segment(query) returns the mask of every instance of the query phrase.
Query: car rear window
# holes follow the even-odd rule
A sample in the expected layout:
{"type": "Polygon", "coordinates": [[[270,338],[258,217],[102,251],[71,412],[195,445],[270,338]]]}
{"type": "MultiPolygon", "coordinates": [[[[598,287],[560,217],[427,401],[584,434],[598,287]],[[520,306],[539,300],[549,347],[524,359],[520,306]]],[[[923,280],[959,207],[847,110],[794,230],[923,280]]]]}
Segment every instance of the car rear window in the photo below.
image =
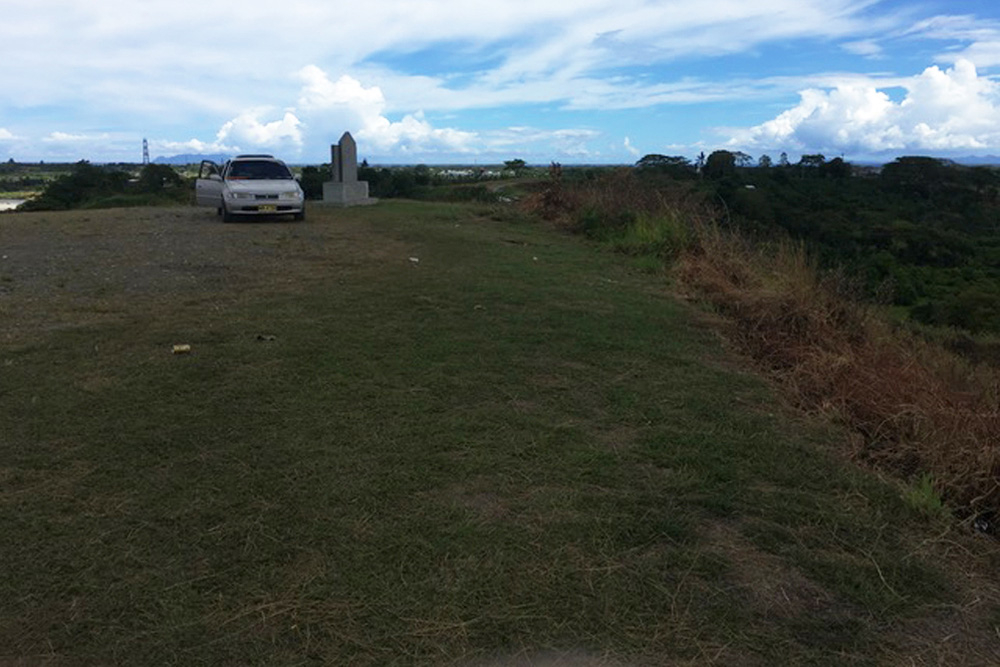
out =
{"type": "Polygon", "coordinates": [[[251,160],[233,162],[227,175],[227,179],[277,180],[289,179],[293,178],[287,167],[280,163],[266,160],[255,161],[251,160]]]}

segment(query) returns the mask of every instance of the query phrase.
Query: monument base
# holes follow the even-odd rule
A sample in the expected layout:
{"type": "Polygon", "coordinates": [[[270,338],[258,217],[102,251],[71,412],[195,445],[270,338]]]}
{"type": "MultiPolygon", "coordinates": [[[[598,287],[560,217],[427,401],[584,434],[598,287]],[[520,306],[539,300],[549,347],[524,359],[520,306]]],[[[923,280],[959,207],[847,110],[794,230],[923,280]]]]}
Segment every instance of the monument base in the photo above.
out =
{"type": "Polygon", "coordinates": [[[352,182],[323,182],[323,204],[346,207],[353,206],[371,205],[377,203],[378,199],[368,197],[368,183],[364,181],[356,181],[352,182]]]}

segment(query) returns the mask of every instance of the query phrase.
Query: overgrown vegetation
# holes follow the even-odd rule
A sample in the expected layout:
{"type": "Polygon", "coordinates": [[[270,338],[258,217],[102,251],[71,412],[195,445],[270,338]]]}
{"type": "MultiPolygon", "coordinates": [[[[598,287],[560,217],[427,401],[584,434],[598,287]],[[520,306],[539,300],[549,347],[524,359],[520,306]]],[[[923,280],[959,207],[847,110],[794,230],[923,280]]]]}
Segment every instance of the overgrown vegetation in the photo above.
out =
{"type": "MultiPolygon", "coordinates": [[[[739,174],[734,165],[719,167],[719,182],[706,183],[690,177],[678,179],[657,169],[622,170],[595,181],[567,183],[559,166],[554,164],[549,185],[527,202],[530,209],[556,223],[630,253],[655,257],[672,271],[680,287],[706,300],[731,321],[731,337],[782,385],[794,402],[809,411],[827,413],[850,427],[857,438],[851,455],[906,480],[933,479],[934,489],[968,524],[994,525],[1000,505],[1000,370],[975,364],[889,321],[885,309],[870,302],[872,282],[854,279],[858,264],[830,270],[839,235],[823,236],[837,224],[803,232],[801,241],[775,231],[791,228],[790,222],[777,227],[784,213],[777,213],[768,225],[748,215],[748,201],[760,201],[772,181],[789,178],[788,202],[803,192],[826,192],[835,200],[869,189],[873,202],[886,187],[900,187],[897,175],[911,164],[905,160],[878,180],[862,180],[835,193],[832,186],[846,179],[841,170],[828,180],[801,167],[771,174],[739,174]],[[761,185],[753,191],[742,187],[752,177],[761,185]]],[[[927,221],[927,236],[946,237],[953,232],[927,221]]],[[[865,258],[860,240],[849,258],[865,258]]],[[[963,262],[990,256],[969,250],[963,262]]],[[[973,191],[961,190],[967,198],[991,196],[973,191]]],[[[853,232],[861,236],[876,233],[868,226],[853,232]]],[[[966,234],[984,224],[975,220],[966,226],[966,234]]],[[[941,267],[928,266],[926,276],[941,267]]],[[[935,191],[950,192],[944,184],[935,191]]]]}
{"type": "Polygon", "coordinates": [[[728,206],[729,223],[758,239],[790,238],[804,243],[823,268],[840,268],[857,277],[867,296],[876,296],[894,305],[916,323],[957,327],[972,332],[1000,332],[1000,172],[990,167],[967,167],[925,157],[904,157],[878,169],[852,167],[839,158],[827,162],[819,155],[798,164],[767,168],[738,168],[716,180],[705,179],[705,188],[728,206]]]}

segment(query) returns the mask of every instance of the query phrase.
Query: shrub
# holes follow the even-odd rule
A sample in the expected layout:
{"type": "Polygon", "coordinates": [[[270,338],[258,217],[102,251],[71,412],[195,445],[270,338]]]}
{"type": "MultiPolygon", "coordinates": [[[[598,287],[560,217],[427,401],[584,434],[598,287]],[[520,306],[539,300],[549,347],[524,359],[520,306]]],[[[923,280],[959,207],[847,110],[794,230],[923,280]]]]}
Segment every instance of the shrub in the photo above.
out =
{"type": "Polygon", "coordinates": [[[22,204],[19,210],[63,210],[81,208],[103,208],[125,206],[158,205],[185,203],[190,202],[190,193],[186,180],[167,165],[145,165],[138,178],[133,181],[128,173],[112,167],[99,167],[83,161],[76,164],[72,172],[59,177],[48,185],[41,195],[22,204]]]}

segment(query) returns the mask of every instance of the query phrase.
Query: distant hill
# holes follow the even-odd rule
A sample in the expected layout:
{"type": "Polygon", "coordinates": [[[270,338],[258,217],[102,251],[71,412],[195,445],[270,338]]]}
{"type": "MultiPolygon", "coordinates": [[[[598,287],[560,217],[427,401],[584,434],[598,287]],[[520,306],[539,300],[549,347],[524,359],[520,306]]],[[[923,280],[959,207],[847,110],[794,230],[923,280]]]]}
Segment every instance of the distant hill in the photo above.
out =
{"type": "Polygon", "coordinates": [[[954,162],[965,165],[979,166],[982,165],[1000,165],[1000,157],[992,155],[987,155],[983,156],[971,156],[951,158],[954,162]]]}
{"type": "Polygon", "coordinates": [[[159,156],[152,161],[156,164],[181,165],[192,164],[199,164],[204,160],[209,160],[218,163],[224,162],[232,156],[223,154],[181,154],[172,156],[159,156]]]}

